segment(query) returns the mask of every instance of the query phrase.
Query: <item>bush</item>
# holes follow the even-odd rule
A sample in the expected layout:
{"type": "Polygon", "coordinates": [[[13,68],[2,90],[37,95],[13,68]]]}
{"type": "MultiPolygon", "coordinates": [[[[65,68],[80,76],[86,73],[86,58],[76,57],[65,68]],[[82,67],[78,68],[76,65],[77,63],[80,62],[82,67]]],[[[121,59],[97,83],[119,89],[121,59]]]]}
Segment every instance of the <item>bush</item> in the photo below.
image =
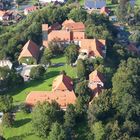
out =
{"type": "Polygon", "coordinates": [[[2,119],[2,124],[7,127],[11,127],[13,125],[14,117],[13,119],[13,114],[6,112],[8,113],[4,113],[2,119]]]}
{"type": "Polygon", "coordinates": [[[19,109],[24,113],[30,113],[30,108],[25,105],[27,104],[23,103],[21,105],[20,103],[19,109]]]}
{"type": "Polygon", "coordinates": [[[43,79],[45,71],[45,68],[42,66],[35,66],[37,67],[32,67],[30,74],[30,76],[31,78],[36,80],[43,79]]]}

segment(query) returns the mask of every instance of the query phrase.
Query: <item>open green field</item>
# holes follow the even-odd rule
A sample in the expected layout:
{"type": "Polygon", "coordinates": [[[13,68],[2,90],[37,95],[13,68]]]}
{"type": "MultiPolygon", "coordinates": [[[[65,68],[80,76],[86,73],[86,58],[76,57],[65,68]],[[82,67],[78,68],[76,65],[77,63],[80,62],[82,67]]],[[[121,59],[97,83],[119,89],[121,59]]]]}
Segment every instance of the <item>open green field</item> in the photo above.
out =
{"type": "MultiPolygon", "coordinates": [[[[76,69],[71,67],[71,66],[65,64],[65,57],[62,56],[52,59],[52,63],[54,64],[58,64],[61,63],[65,65],[61,66],[57,66],[48,68],[45,75],[45,80],[41,81],[30,81],[29,83],[25,83],[25,85],[19,89],[17,91],[17,89],[10,92],[8,93],[13,95],[14,103],[17,104],[18,104],[25,101],[27,94],[31,91],[45,91],[51,90],[52,84],[53,79],[63,70],[65,70],[65,71],[70,77],[75,78],[76,76],[76,69]]],[[[33,132],[31,122],[31,114],[25,114],[21,112],[17,112],[19,113],[16,113],[16,117],[15,119],[14,126],[11,128],[4,128],[3,132],[5,137],[9,140],[42,140],[42,139],[37,137],[33,132]]]]}
{"type": "Polygon", "coordinates": [[[140,0],[136,0],[136,5],[139,6],[140,6],[140,0]]]}

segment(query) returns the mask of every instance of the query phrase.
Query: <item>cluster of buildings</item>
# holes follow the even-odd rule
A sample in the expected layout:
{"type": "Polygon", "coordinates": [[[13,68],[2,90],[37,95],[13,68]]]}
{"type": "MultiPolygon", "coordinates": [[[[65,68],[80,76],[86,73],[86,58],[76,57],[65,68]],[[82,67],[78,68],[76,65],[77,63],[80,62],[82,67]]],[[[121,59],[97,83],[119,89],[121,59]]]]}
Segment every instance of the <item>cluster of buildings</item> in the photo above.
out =
{"type": "MultiPolygon", "coordinates": [[[[67,20],[65,20],[62,24],[56,23],[50,26],[47,25],[49,24],[43,24],[42,27],[42,43],[45,49],[49,47],[49,43],[54,41],[57,43],[62,44],[67,46],[68,44],[73,43],[79,45],[79,54],[87,55],[88,57],[97,58],[95,57],[100,57],[104,58],[106,54],[106,42],[105,40],[97,39],[87,39],[85,33],[85,25],[81,22],[76,22],[71,19],[67,20]]],[[[72,79],[66,75],[62,74],[55,78],[52,85],[52,91],[33,91],[28,94],[26,100],[26,104],[31,107],[35,105],[37,102],[41,102],[46,101],[51,102],[55,100],[60,106],[61,108],[65,110],[66,109],[68,104],[75,104],[77,98],[74,92],[74,87],[72,79]]],[[[18,60],[20,63],[33,64],[37,63],[39,56],[40,51],[40,47],[35,43],[31,40],[29,40],[24,46],[19,56],[18,60]]],[[[99,71],[95,70],[89,76],[89,87],[92,91],[93,93],[91,99],[95,96],[96,97],[100,94],[104,86],[104,80],[103,76],[99,71]]]]}
{"type": "Polygon", "coordinates": [[[20,15],[17,11],[15,11],[10,10],[4,11],[6,10],[0,10],[0,21],[8,21],[13,20],[18,21],[22,19],[21,13],[20,15]]]}
{"type": "MultiPolygon", "coordinates": [[[[54,41],[57,43],[62,44],[67,46],[68,44],[73,43],[79,45],[79,54],[87,55],[89,57],[94,57],[92,58],[100,57],[104,58],[106,54],[106,42],[105,40],[97,39],[87,39],[85,35],[85,25],[81,22],[76,22],[71,19],[67,20],[65,20],[61,25],[58,23],[53,24],[52,26],[48,26],[48,24],[43,24],[42,27],[42,43],[45,48],[49,48],[49,43],[54,41]]],[[[74,92],[74,87],[72,79],[66,75],[62,74],[61,74],[54,79],[52,86],[52,91],[33,91],[28,94],[25,103],[30,107],[34,106],[37,102],[42,102],[46,101],[51,102],[55,100],[60,106],[64,111],[66,109],[68,104],[75,104],[77,98],[74,92]]],[[[91,99],[93,99],[93,97],[98,97],[104,87],[104,79],[103,74],[96,70],[89,75],[89,82],[88,87],[92,90],[92,94],[91,99]]],[[[39,48],[33,41],[29,40],[25,45],[23,48],[18,60],[23,63],[23,60],[27,62],[32,60],[36,60],[36,62],[39,55],[39,48]],[[29,61],[30,56],[32,59],[30,60],[29,61]]]]}
{"type": "MultiPolygon", "coordinates": [[[[100,57],[104,58],[106,55],[106,41],[101,39],[87,39],[85,33],[85,25],[81,22],[75,22],[71,19],[67,20],[65,20],[61,25],[58,23],[53,24],[53,25],[48,27],[48,24],[43,24],[42,27],[42,44],[45,48],[49,47],[49,43],[52,42],[53,42],[65,45],[66,46],[69,44],[73,43],[77,45],[79,45],[79,55],[81,55],[93,58],[100,57]]],[[[20,63],[31,64],[37,64],[40,52],[40,47],[35,43],[31,40],[29,40],[24,46],[19,56],[18,60],[20,63]]]]}
{"type": "Polygon", "coordinates": [[[101,39],[87,39],[86,35],[85,34],[85,25],[81,22],[76,22],[71,19],[64,21],[61,26],[62,26],[60,30],[60,24],[58,29],[58,25],[56,26],[53,25],[48,27],[48,24],[43,24],[42,26],[43,42],[43,46],[47,48],[48,46],[49,48],[49,43],[54,41],[55,42],[68,46],[66,45],[73,43],[79,46],[80,47],[79,52],[81,54],[86,55],[90,57],[102,57],[104,58],[106,54],[106,41],[101,39]]]}
{"type": "MultiPolygon", "coordinates": [[[[25,102],[28,107],[32,107],[36,105],[39,102],[43,103],[41,102],[47,101],[51,103],[51,102],[55,101],[60,105],[61,109],[66,110],[68,104],[75,104],[77,98],[74,92],[74,87],[72,79],[69,76],[62,74],[58,76],[54,79],[52,86],[52,91],[33,91],[28,94],[25,102]]],[[[92,94],[91,99],[93,99],[93,97],[98,97],[98,96],[103,88],[104,84],[104,79],[102,74],[96,70],[89,75],[89,87],[92,91],[92,94]]]]}

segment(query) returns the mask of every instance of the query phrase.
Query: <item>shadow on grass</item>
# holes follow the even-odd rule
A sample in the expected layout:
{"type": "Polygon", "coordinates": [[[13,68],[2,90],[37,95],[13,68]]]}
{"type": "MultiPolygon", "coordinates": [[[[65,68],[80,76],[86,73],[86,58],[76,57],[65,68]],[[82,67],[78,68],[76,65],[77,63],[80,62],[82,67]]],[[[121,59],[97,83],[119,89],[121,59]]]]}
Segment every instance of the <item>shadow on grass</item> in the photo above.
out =
{"type": "Polygon", "coordinates": [[[27,119],[23,119],[15,121],[14,125],[12,125],[16,128],[20,127],[30,122],[32,120],[29,118],[25,118],[27,119]]]}
{"type": "Polygon", "coordinates": [[[43,80],[32,80],[28,82],[23,83],[25,84],[23,85],[18,87],[5,92],[4,94],[11,94],[12,96],[17,94],[21,92],[23,90],[29,87],[36,87],[38,85],[43,83],[45,81],[43,80]]]}
{"type": "Polygon", "coordinates": [[[45,76],[46,79],[52,78],[57,76],[58,74],[59,76],[60,71],[49,71],[51,72],[47,72],[45,76]]]}
{"type": "Polygon", "coordinates": [[[22,140],[26,138],[28,136],[33,135],[33,133],[27,133],[17,136],[10,137],[5,140],[22,140]]]}

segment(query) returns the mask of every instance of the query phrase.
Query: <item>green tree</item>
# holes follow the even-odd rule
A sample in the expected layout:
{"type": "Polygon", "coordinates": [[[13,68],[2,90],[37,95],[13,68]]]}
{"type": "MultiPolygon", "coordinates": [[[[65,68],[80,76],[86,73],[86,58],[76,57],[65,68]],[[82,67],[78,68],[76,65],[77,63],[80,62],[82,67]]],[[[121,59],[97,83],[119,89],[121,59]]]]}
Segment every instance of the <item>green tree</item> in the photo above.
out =
{"type": "Polygon", "coordinates": [[[45,68],[44,67],[40,65],[41,66],[37,66],[33,67],[32,68],[30,72],[30,77],[33,79],[37,79],[35,80],[42,79],[43,79],[45,72],[45,68]]]}
{"type": "Polygon", "coordinates": [[[0,111],[5,112],[3,113],[7,112],[11,111],[11,110],[13,107],[13,100],[12,96],[8,95],[0,95],[0,111]]]}
{"type": "Polygon", "coordinates": [[[94,98],[90,106],[89,105],[88,116],[89,125],[94,123],[96,121],[104,121],[113,115],[114,111],[112,105],[112,94],[111,90],[106,90],[104,91],[100,94],[98,98],[94,98]]]}
{"type": "Polygon", "coordinates": [[[120,2],[117,8],[116,12],[118,19],[122,22],[126,22],[128,17],[129,17],[130,14],[132,14],[132,12],[130,4],[128,0],[120,0],[120,2]]]}
{"type": "Polygon", "coordinates": [[[89,87],[88,86],[88,81],[84,80],[86,81],[82,81],[76,84],[75,92],[79,95],[77,96],[85,96],[85,101],[89,101],[89,98],[91,94],[91,91],[89,87]],[[89,96],[89,97],[88,98],[88,96],[89,96]]]}
{"type": "Polygon", "coordinates": [[[76,115],[75,111],[75,107],[71,104],[69,105],[68,106],[64,116],[64,127],[66,128],[73,129],[76,124],[75,119],[76,115]]]}
{"type": "Polygon", "coordinates": [[[77,76],[80,80],[80,78],[84,78],[86,73],[85,65],[84,64],[83,60],[79,59],[78,61],[77,59],[77,76]]]}
{"type": "Polygon", "coordinates": [[[140,97],[139,94],[139,87],[138,89],[140,82],[139,78],[140,70],[140,59],[136,58],[130,58],[126,61],[122,61],[122,62],[119,67],[117,71],[112,80],[113,84],[113,92],[117,94],[117,93],[121,95],[128,94],[132,95],[139,98],[140,97]]]}
{"type": "Polygon", "coordinates": [[[14,121],[13,116],[13,114],[9,113],[4,113],[2,119],[2,125],[7,127],[11,127],[12,126],[14,121]]]}
{"type": "Polygon", "coordinates": [[[104,139],[105,131],[104,126],[100,120],[99,122],[95,122],[91,127],[91,133],[92,133],[95,140],[104,140],[105,138],[104,139]]]}
{"type": "Polygon", "coordinates": [[[87,18],[87,14],[86,10],[85,10],[81,8],[73,8],[68,15],[69,20],[70,19],[74,19],[73,20],[78,22],[79,21],[85,22],[87,18]]]}
{"type": "Polygon", "coordinates": [[[90,102],[91,95],[91,91],[88,86],[88,81],[83,81],[76,84],[75,92],[77,93],[78,97],[76,101],[76,111],[78,119],[80,120],[85,117],[87,112],[88,106],[89,100],[90,102]]]}
{"type": "Polygon", "coordinates": [[[67,64],[72,64],[73,63],[77,60],[78,54],[78,47],[76,45],[72,44],[70,45],[66,48],[65,53],[67,64]]]}
{"type": "Polygon", "coordinates": [[[131,41],[138,44],[140,43],[140,31],[139,30],[135,30],[137,31],[133,31],[135,32],[129,36],[130,41],[131,41]]]}
{"type": "Polygon", "coordinates": [[[34,109],[32,113],[32,123],[35,133],[42,137],[43,137],[47,138],[50,132],[50,129],[53,123],[57,121],[57,123],[58,121],[59,123],[62,118],[62,112],[59,106],[56,102],[52,102],[52,104],[48,103],[49,102],[45,102],[41,104],[37,104],[34,109]]]}
{"type": "Polygon", "coordinates": [[[47,136],[47,140],[66,140],[66,135],[64,129],[61,127],[63,126],[56,122],[52,124],[51,130],[48,137],[47,136]]]}

